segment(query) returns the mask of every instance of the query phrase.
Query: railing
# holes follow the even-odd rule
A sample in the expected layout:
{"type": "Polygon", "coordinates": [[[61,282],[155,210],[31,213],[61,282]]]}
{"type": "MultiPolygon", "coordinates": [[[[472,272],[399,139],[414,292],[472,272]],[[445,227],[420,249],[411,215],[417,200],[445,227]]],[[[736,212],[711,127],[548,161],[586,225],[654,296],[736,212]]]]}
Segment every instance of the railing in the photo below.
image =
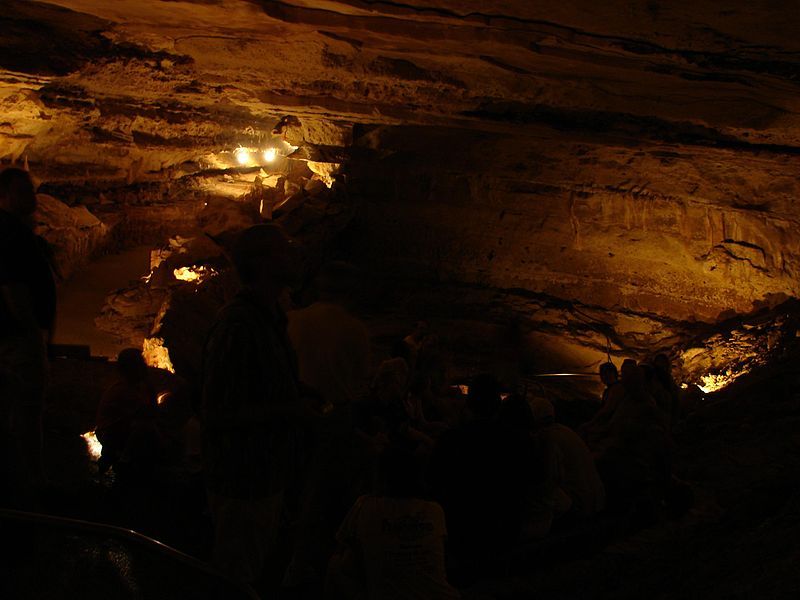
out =
{"type": "Polygon", "coordinates": [[[185,598],[239,600],[258,600],[259,596],[250,587],[228,578],[207,564],[153,539],[129,529],[86,521],[0,508],[0,542],[3,556],[9,557],[0,567],[0,571],[9,570],[0,577],[0,595],[7,598],[79,597],[84,598],[135,598],[145,600],[152,598],[185,598]]]}

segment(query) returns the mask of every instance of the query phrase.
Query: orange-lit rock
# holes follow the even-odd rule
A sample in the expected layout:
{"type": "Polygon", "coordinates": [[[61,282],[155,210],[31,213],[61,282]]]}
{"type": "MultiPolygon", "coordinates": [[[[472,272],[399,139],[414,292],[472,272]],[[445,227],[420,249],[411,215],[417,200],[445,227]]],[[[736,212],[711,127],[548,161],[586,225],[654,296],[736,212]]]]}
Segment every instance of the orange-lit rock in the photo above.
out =
{"type": "Polygon", "coordinates": [[[722,10],[714,2],[654,3],[473,2],[462,0],[396,3],[119,0],[54,0],[34,3],[12,0],[0,38],[0,160],[24,162],[57,198],[90,207],[121,242],[161,244],[170,237],[205,231],[219,239],[263,217],[279,219],[293,235],[314,224],[308,259],[315,262],[355,214],[337,249],[363,271],[362,296],[393,304],[385,293],[387,278],[402,297],[421,297],[411,320],[448,305],[451,319],[500,328],[518,322],[542,357],[555,356],[556,345],[577,364],[596,364],[609,344],[619,353],[665,347],[687,338],[694,322],[712,323],[779,303],[800,293],[800,241],[796,234],[800,191],[800,45],[796,13],[764,1],[722,10]],[[346,186],[350,203],[328,202],[323,188],[335,175],[346,186]],[[264,148],[292,149],[291,157],[262,162],[264,148]],[[234,152],[241,147],[251,153],[246,168],[237,168],[234,152]]]}

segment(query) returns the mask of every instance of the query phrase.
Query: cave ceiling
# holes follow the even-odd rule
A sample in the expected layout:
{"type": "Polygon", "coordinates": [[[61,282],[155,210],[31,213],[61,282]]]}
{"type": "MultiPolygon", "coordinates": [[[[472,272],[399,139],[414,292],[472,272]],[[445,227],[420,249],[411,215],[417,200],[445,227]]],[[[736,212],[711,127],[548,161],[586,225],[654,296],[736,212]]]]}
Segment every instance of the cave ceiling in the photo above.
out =
{"type": "Polygon", "coordinates": [[[260,0],[54,0],[46,2],[6,0],[0,22],[0,157],[5,163],[27,160],[33,172],[44,181],[136,181],[176,177],[202,170],[205,158],[266,139],[281,116],[294,115],[303,124],[290,143],[351,154],[357,191],[370,199],[360,250],[374,262],[441,282],[483,286],[514,295],[511,305],[534,294],[658,318],[710,321],[800,294],[800,207],[800,6],[797,2],[625,1],[608,2],[428,0],[386,1],[260,0]]]}
{"type": "MultiPolygon", "coordinates": [[[[213,150],[249,131],[267,131],[283,113],[338,123],[417,124],[519,132],[520,126],[544,126],[557,130],[598,131],[623,137],[645,131],[654,136],[699,143],[796,148],[800,140],[798,13],[789,3],[751,2],[723,10],[714,2],[512,2],[426,1],[422,2],[209,0],[181,2],[157,0],[61,0],[46,2],[4,1],[0,54],[4,121],[0,126],[0,156],[80,162],[118,166],[142,158],[146,170],[193,157],[200,148],[213,150]]],[[[312,141],[344,143],[348,134],[325,129],[308,134],[312,141]]]]}

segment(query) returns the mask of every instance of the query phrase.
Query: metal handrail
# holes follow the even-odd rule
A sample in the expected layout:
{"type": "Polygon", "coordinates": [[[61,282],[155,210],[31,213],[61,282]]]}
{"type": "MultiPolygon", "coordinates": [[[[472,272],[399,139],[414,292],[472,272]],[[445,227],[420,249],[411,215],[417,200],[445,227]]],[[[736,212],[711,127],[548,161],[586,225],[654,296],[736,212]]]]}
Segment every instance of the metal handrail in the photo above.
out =
{"type": "Polygon", "coordinates": [[[130,529],[117,526],[70,518],[5,508],[0,508],[0,519],[32,522],[38,524],[71,529],[89,533],[98,533],[108,536],[121,537],[152,550],[159,552],[194,569],[201,571],[210,576],[221,580],[232,587],[236,588],[245,596],[253,600],[260,600],[258,594],[248,585],[232,579],[206,563],[167,545],[160,541],[130,529]]]}

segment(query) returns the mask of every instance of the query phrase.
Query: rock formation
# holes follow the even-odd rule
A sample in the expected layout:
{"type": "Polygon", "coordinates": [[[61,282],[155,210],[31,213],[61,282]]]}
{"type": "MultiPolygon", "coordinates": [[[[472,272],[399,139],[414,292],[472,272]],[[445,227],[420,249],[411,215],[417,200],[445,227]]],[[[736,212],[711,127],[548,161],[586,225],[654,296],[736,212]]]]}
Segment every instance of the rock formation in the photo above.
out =
{"type": "Polygon", "coordinates": [[[157,0],[8,0],[0,19],[0,160],[26,162],[47,192],[73,205],[85,205],[122,240],[162,244],[173,235],[195,235],[230,212],[214,208],[237,198],[263,217],[280,217],[293,233],[328,230],[327,249],[341,228],[318,226],[340,209],[348,214],[346,234],[336,241],[336,251],[363,270],[361,297],[367,311],[410,321],[422,315],[467,325],[463,335],[498,335],[517,327],[542,369],[557,357],[573,368],[594,366],[607,351],[644,353],[693,339],[698,326],[773,307],[798,295],[800,160],[800,12],[765,0],[727,9],[714,2],[557,2],[434,0],[428,2],[203,0],[172,2],[157,0]],[[348,186],[348,204],[305,201],[338,178],[348,186]],[[289,182],[288,169],[302,170],[303,185],[289,182]]]}

